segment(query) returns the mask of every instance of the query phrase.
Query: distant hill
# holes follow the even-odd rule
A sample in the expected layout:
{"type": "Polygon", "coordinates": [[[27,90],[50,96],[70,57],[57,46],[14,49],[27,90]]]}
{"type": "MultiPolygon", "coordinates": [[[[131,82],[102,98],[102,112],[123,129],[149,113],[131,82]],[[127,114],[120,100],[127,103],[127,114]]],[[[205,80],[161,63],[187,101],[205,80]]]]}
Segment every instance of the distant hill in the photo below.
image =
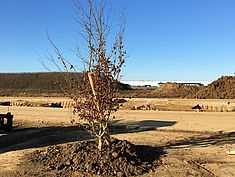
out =
{"type": "Polygon", "coordinates": [[[68,85],[66,81],[66,78],[74,78],[79,86],[81,83],[81,73],[74,73],[52,72],[46,72],[44,73],[0,73],[0,95],[28,95],[44,93],[63,93],[63,89],[68,89],[68,85]]]}
{"type": "MultiPolygon", "coordinates": [[[[67,81],[69,77],[69,82],[74,82],[71,84],[77,88],[74,89],[80,90],[81,83],[82,75],[81,73],[75,73],[69,72],[71,73],[61,72],[44,72],[40,73],[0,73],[0,95],[3,96],[56,96],[60,96],[64,95],[65,91],[69,89],[70,91],[71,89],[71,85],[69,85],[67,81]]],[[[129,90],[131,87],[127,84],[118,83],[118,89],[121,90],[129,90]]]]}

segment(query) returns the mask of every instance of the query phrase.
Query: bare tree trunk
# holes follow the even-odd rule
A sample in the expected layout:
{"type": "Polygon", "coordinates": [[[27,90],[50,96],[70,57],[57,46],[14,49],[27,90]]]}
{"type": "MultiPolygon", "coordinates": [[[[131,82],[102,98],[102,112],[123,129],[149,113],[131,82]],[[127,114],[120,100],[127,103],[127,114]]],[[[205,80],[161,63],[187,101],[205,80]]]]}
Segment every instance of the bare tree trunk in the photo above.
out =
{"type": "Polygon", "coordinates": [[[95,89],[93,81],[92,74],[91,72],[88,72],[88,77],[91,87],[93,94],[96,100],[96,94],[97,96],[95,89]]]}
{"type": "Polygon", "coordinates": [[[98,141],[98,149],[101,153],[103,147],[102,136],[99,136],[97,137],[98,141]]]}
{"type": "Polygon", "coordinates": [[[109,131],[107,130],[104,135],[105,141],[108,146],[112,145],[111,144],[111,139],[109,131]]]}

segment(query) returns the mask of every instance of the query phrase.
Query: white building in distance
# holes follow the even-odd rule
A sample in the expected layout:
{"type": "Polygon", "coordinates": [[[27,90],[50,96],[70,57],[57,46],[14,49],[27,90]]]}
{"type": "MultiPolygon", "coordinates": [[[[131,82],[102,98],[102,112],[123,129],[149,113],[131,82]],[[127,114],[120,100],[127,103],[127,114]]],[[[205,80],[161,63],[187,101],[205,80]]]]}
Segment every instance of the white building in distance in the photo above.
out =
{"type": "Polygon", "coordinates": [[[196,83],[200,83],[204,85],[205,86],[206,86],[211,83],[213,82],[211,81],[174,81],[176,80],[172,81],[173,80],[169,81],[164,81],[148,80],[122,80],[121,82],[125,84],[128,84],[132,86],[133,87],[146,87],[144,86],[151,87],[159,87],[159,83],[164,83],[168,82],[177,83],[186,83],[184,84],[190,83],[188,84],[196,83]]]}

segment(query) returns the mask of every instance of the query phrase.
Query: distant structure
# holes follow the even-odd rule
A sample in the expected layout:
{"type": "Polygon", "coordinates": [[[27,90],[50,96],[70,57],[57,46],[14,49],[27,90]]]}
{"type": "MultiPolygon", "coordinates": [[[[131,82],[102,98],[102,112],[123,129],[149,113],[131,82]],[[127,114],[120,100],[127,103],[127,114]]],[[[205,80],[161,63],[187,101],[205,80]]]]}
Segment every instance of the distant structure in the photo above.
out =
{"type": "Polygon", "coordinates": [[[211,81],[171,81],[173,80],[169,81],[165,81],[149,80],[122,80],[121,82],[125,84],[128,84],[132,86],[133,87],[158,87],[162,84],[169,82],[174,83],[182,83],[186,85],[193,86],[204,86],[202,85],[206,86],[211,83],[213,82],[211,81]]]}
{"type": "MultiPolygon", "coordinates": [[[[178,84],[182,84],[188,86],[204,86],[204,84],[200,83],[193,83],[195,82],[190,83],[184,82],[186,83],[182,82],[183,83],[179,82],[167,82],[167,83],[178,84]]],[[[160,82],[158,85],[160,86],[164,84],[166,84],[166,83],[160,82]]]]}

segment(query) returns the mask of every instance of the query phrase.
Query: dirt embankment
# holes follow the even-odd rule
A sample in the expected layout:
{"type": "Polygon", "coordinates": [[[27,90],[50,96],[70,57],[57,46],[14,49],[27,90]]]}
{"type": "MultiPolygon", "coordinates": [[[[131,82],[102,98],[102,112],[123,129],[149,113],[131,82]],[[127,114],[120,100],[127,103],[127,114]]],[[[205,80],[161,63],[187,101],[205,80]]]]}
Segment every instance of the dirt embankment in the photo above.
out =
{"type": "Polygon", "coordinates": [[[70,88],[70,84],[69,86],[67,79],[71,80],[71,83],[76,83],[77,86],[81,85],[81,73],[73,73],[53,72],[47,72],[43,73],[0,73],[0,94],[4,96],[18,96],[20,95],[31,96],[48,93],[53,94],[64,93],[63,90],[71,89],[70,88]]]}
{"type": "MultiPolygon", "coordinates": [[[[64,96],[72,92],[76,91],[81,90],[82,86],[82,73],[68,72],[41,72],[39,73],[0,73],[0,95],[3,96],[64,96]]],[[[131,85],[125,84],[119,82],[117,85],[117,89],[120,91],[131,90],[131,85]]]]}
{"type": "MultiPolygon", "coordinates": [[[[0,73],[0,96],[65,96],[65,93],[73,92],[73,90],[80,90],[82,82],[81,79],[82,76],[81,73],[74,73],[50,72],[48,73],[0,73]],[[70,84],[77,86],[72,88],[70,84]],[[68,84],[68,80],[72,82],[68,84]]],[[[120,97],[128,97],[165,98],[188,98],[211,99],[235,99],[235,76],[223,76],[205,87],[197,85],[180,83],[174,83],[168,82],[162,85],[154,90],[148,89],[139,90],[131,89],[131,85],[120,83],[116,84],[120,94],[120,97]]]]}
{"type": "Polygon", "coordinates": [[[190,95],[194,94],[201,89],[201,86],[192,86],[181,83],[174,83],[168,82],[164,84],[163,84],[158,88],[149,94],[153,97],[164,98],[184,98],[189,96],[190,95]]]}
{"type": "Polygon", "coordinates": [[[235,97],[235,76],[222,76],[222,77],[216,80],[207,86],[198,86],[190,85],[179,83],[171,83],[169,82],[161,85],[160,87],[148,94],[148,97],[169,98],[187,98],[208,99],[234,99],[235,97]]]}
{"type": "Polygon", "coordinates": [[[198,91],[195,95],[192,95],[193,98],[206,99],[234,99],[235,97],[235,76],[223,76],[217,80],[213,82],[207,86],[198,91]]]}

